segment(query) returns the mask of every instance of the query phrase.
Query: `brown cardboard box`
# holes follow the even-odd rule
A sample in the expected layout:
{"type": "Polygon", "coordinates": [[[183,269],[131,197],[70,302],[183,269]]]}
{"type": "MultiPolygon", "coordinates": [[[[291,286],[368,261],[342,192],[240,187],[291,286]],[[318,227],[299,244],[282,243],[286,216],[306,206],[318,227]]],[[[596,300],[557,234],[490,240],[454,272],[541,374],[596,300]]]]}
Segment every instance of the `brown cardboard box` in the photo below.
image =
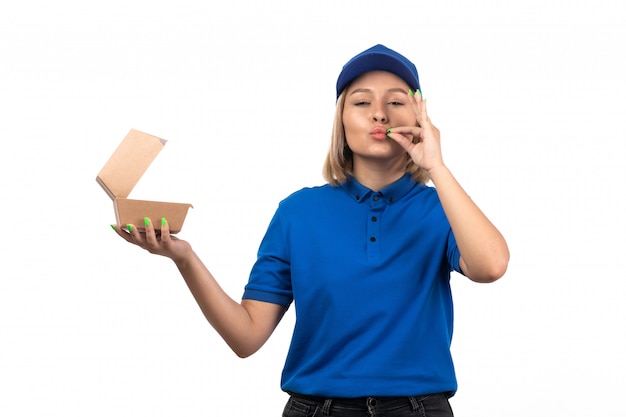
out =
{"type": "Polygon", "coordinates": [[[117,224],[121,225],[132,224],[144,231],[144,217],[150,218],[154,225],[155,229],[160,230],[162,217],[167,220],[172,234],[180,231],[191,204],[135,200],[127,198],[131,191],[165,144],[166,140],[132,129],[115,151],[97,176],[96,180],[113,200],[117,224]]]}

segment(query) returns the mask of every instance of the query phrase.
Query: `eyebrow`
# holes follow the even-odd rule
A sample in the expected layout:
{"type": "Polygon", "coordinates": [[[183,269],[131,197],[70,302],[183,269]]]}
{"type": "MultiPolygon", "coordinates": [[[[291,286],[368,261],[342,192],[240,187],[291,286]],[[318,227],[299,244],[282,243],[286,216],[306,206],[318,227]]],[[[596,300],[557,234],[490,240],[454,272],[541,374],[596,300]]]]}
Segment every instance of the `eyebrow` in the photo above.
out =
{"type": "MultiPolygon", "coordinates": [[[[374,90],[367,88],[358,88],[351,92],[350,95],[352,95],[358,93],[370,93],[374,90]]],[[[401,88],[392,88],[387,90],[387,93],[398,92],[408,94],[406,93],[408,92],[401,88]]]]}

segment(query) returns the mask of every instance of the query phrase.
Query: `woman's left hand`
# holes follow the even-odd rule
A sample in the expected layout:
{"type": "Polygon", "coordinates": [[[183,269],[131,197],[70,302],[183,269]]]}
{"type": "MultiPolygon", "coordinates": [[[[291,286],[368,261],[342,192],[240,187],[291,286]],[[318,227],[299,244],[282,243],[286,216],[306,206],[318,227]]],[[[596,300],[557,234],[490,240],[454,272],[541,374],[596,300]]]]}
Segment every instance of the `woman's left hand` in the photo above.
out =
{"type": "Polygon", "coordinates": [[[444,165],[441,149],[440,140],[440,130],[434,126],[428,116],[426,106],[426,101],[422,98],[421,94],[418,90],[414,95],[409,95],[409,101],[416,117],[417,126],[402,126],[389,129],[388,136],[402,146],[411,157],[414,163],[429,173],[434,168],[444,165]]]}
{"type": "Polygon", "coordinates": [[[409,99],[416,117],[417,126],[405,126],[392,128],[387,135],[401,145],[416,164],[427,172],[437,190],[437,194],[456,239],[460,253],[459,265],[464,275],[477,282],[492,282],[500,278],[505,272],[508,266],[509,256],[508,246],[501,234],[470,198],[444,164],[441,151],[439,130],[431,123],[426,110],[426,103],[418,92],[415,97],[409,99]]]}

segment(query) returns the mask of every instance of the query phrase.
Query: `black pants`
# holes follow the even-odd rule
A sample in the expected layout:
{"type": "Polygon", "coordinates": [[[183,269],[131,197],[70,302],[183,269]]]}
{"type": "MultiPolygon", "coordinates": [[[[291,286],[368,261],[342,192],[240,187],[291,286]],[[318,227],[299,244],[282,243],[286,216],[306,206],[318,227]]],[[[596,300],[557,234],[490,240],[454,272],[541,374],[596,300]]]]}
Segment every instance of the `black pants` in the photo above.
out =
{"type": "Polygon", "coordinates": [[[422,396],[408,397],[373,397],[342,399],[337,399],[318,397],[304,396],[296,394],[292,394],[285,407],[282,416],[287,417],[409,417],[452,417],[453,413],[449,403],[447,394],[442,393],[422,396]]]}

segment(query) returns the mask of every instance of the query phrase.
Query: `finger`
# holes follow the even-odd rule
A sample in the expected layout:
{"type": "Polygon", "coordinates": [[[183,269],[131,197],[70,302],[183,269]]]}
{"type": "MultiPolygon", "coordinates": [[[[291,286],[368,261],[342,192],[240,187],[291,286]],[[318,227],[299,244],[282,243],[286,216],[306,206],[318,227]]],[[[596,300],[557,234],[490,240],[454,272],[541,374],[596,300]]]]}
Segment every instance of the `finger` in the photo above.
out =
{"type": "Polygon", "coordinates": [[[170,230],[169,225],[165,218],[161,218],[161,241],[166,245],[168,245],[171,241],[170,230]]]}
{"type": "Polygon", "coordinates": [[[423,97],[420,89],[417,89],[414,97],[417,99],[415,100],[419,102],[423,101],[423,97]]]}
{"type": "Polygon", "coordinates": [[[419,134],[419,128],[415,127],[400,127],[398,128],[392,128],[388,130],[387,136],[399,144],[405,151],[409,152],[411,146],[414,142],[414,138],[417,138],[416,134],[419,134]]]}
{"type": "Polygon", "coordinates": [[[424,123],[430,122],[427,112],[426,103],[426,99],[424,99],[420,90],[418,89],[413,96],[412,94],[413,99],[412,103],[414,112],[415,112],[418,126],[423,126],[424,123]]]}
{"type": "Polygon", "coordinates": [[[128,232],[124,230],[123,230],[121,226],[116,224],[110,224],[111,228],[120,236],[127,241],[131,242],[131,239],[128,232]]]}
{"type": "Polygon", "coordinates": [[[419,135],[422,130],[423,129],[417,126],[397,126],[399,127],[395,127],[388,129],[388,133],[396,134],[395,133],[406,135],[415,136],[419,135]]]}
{"type": "MultiPolygon", "coordinates": [[[[421,137],[423,133],[423,128],[416,126],[402,126],[398,127],[389,129],[389,133],[402,135],[406,138],[409,143],[415,144],[421,142],[421,137]]],[[[394,139],[391,135],[390,138],[394,139]]]]}
{"type": "Polygon", "coordinates": [[[151,221],[148,217],[144,217],[145,233],[146,241],[150,246],[154,247],[158,246],[158,242],[155,231],[154,227],[151,221]]]}
{"type": "Polygon", "coordinates": [[[423,117],[424,108],[423,103],[424,105],[424,99],[423,101],[421,90],[417,89],[414,93],[411,89],[409,91],[411,98],[410,103],[415,114],[418,126],[422,126],[419,122],[423,117]]]}
{"type": "Polygon", "coordinates": [[[416,117],[416,119],[419,119],[419,115],[420,111],[418,101],[418,99],[421,99],[421,93],[419,89],[414,93],[412,90],[409,90],[410,99],[410,103],[416,117]]]}
{"type": "Polygon", "coordinates": [[[135,244],[140,245],[142,244],[144,240],[141,234],[136,226],[132,224],[128,224],[121,227],[119,232],[123,233],[123,237],[128,241],[135,244]]]}
{"type": "Polygon", "coordinates": [[[421,118],[419,120],[418,118],[418,123],[422,123],[420,124],[427,123],[431,123],[428,113],[427,108],[427,101],[426,99],[422,99],[420,98],[419,104],[418,104],[420,108],[420,114],[421,118]]]}

